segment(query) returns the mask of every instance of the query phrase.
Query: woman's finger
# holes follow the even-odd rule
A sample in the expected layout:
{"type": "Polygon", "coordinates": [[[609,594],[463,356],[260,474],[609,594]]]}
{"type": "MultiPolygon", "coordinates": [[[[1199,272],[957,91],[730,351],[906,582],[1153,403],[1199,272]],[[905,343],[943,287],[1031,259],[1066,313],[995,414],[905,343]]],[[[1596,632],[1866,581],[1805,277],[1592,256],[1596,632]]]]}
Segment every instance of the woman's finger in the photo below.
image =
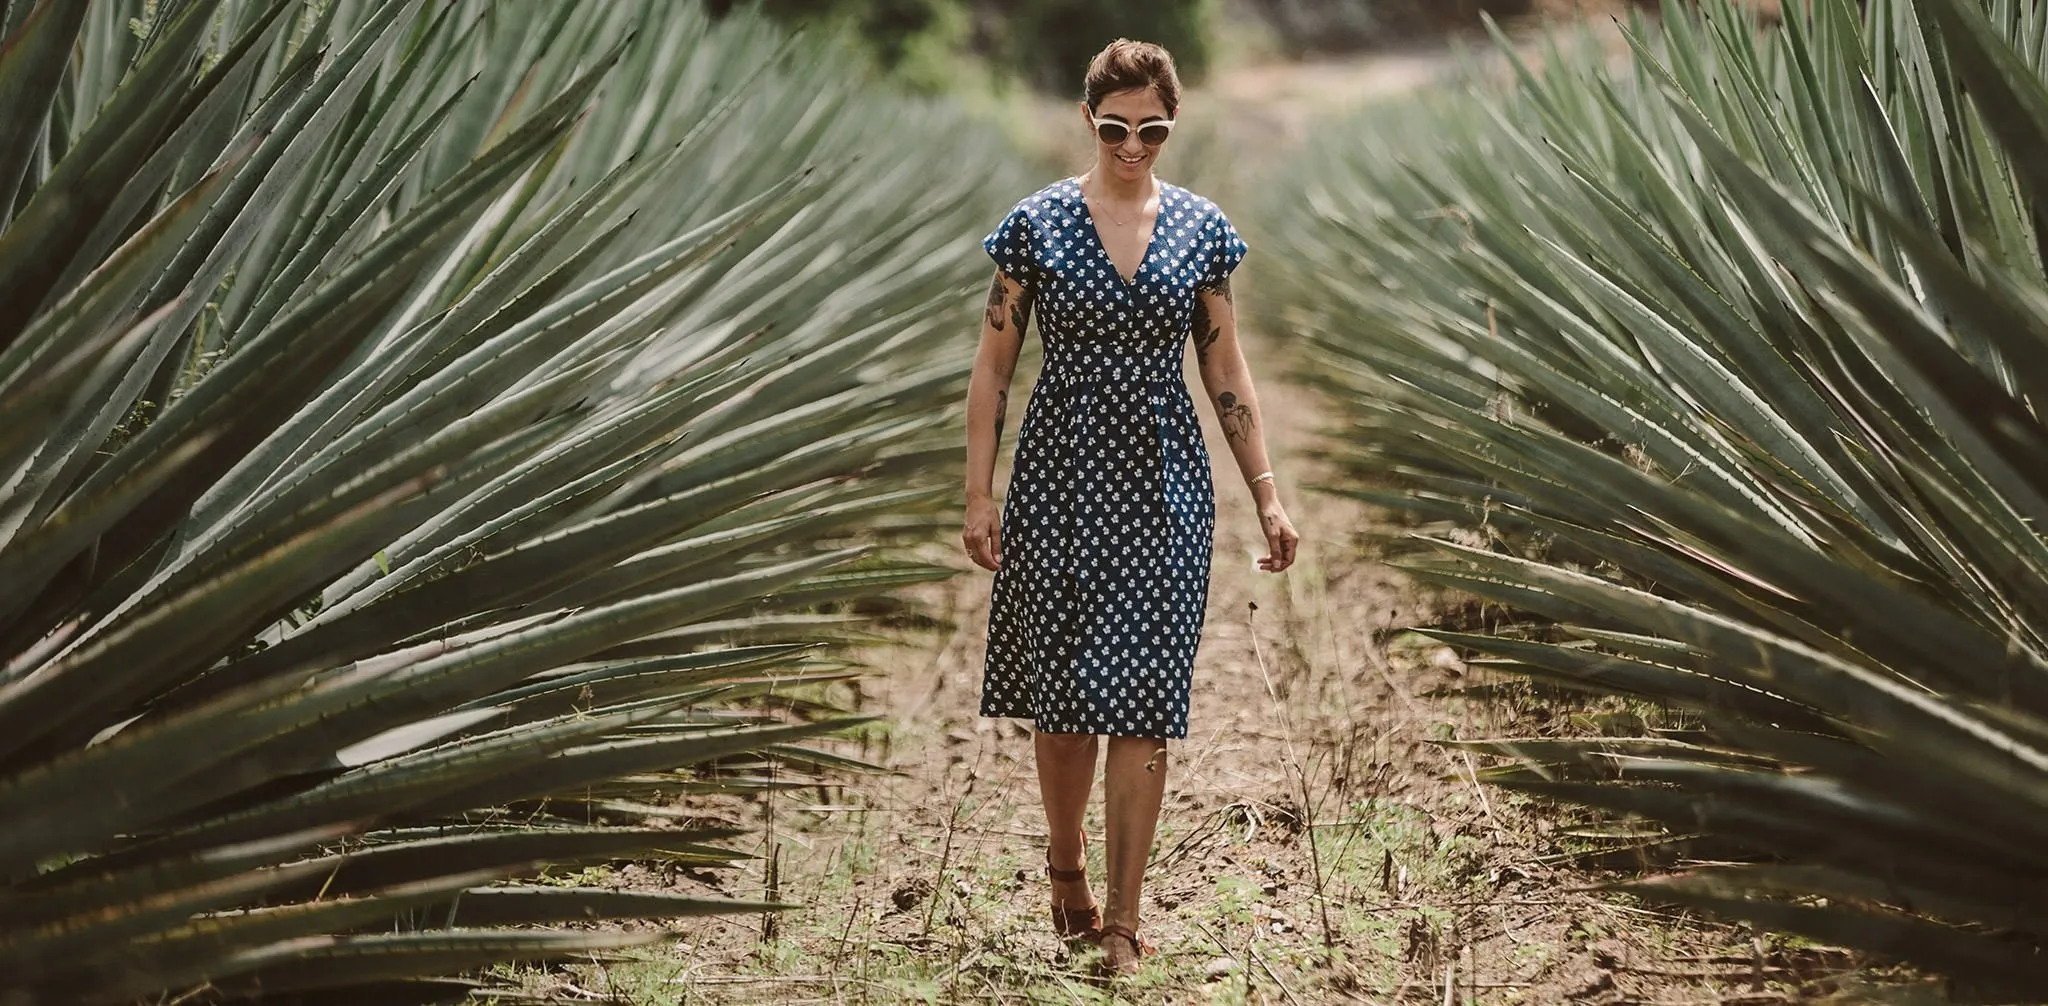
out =
{"type": "Polygon", "coordinates": [[[986,569],[991,568],[989,560],[985,553],[986,535],[978,530],[970,528],[963,534],[963,542],[970,557],[976,565],[986,569]]]}
{"type": "Polygon", "coordinates": [[[1295,557],[1295,547],[1298,537],[1290,526],[1283,524],[1274,529],[1269,538],[1272,561],[1270,572],[1280,572],[1292,565],[1295,557]]]}
{"type": "Polygon", "coordinates": [[[989,567],[992,571],[1000,569],[1002,559],[1001,554],[1001,540],[1000,529],[996,527],[991,527],[987,535],[987,544],[991,563],[989,567]]]}

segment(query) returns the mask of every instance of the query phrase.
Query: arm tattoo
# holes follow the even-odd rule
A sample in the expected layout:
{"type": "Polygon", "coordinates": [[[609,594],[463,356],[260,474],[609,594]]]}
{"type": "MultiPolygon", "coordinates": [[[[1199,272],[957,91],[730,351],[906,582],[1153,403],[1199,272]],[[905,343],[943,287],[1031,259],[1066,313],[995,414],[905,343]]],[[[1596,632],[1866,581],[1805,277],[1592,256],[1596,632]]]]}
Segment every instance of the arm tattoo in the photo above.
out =
{"type": "Polygon", "coordinates": [[[1010,319],[1019,337],[1023,337],[1032,313],[1035,302],[1035,293],[1029,285],[1020,285],[1020,295],[1010,307],[1010,319]]]}
{"type": "Polygon", "coordinates": [[[1010,390],[1006,387],[998,390],[998,398],[994,421],[994,431],[996,442],[1000,444],[1001,435],[1006,425],[1006,416],[1010,390]]]}
{"type": "Polygon", "coordinates": [[[1221,294],[1227,302],[1234,306],[1234,296],[1228,276],[1219,280],[1198,286],[1198,293],[1210,293],[1221,294]]]}
{"type": "Polygon", "coordinates": [[[985,312],[985,323],[991,328],[999,332],[1004,331],[1008,297],[1002,274],[999,270],[992,280],[985,312]]]}
{"type": "Polygon", "coordinates": [[[1254,433],[1255,421],[1250,406],[1239,400],[1234,393],[1225,391],[1217,396],[1217,404],[1219,419],[1228,440],[1233,443],[1249,440],[1254,433]]]}
{"type": "Polygon", "coordinates": [[[1208,352],[1220,336],[1220,326],[1214,325],[1205,299],[1198,293],[1194,305],[1192,319],[1192,332],[1199,363],[1207,364],[1208,352]]]}

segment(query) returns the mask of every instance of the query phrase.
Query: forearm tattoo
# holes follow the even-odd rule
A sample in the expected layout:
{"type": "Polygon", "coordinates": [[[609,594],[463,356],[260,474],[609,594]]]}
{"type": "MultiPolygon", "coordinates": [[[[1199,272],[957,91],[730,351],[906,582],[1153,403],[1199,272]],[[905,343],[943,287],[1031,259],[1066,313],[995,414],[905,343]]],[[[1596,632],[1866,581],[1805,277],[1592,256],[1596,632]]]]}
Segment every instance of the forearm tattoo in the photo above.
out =
{"type": "Polygon", "coordinates": [[[1001,436],[1006,424],[1007,407],[1010,393],[1008,387],[999,389],[994,421],[994,434],[997,442],[1000,443],[1001,436]]]}
{"type": "Polygon", "coordinates": [[[1251,407],[1247,403],[1240,401],[1234,393],[1225,391],[1217,396],[1218,418],[1230,443],[1246,442],[1254,435],[1255,421],[1251,407]]]}
{"type": "Polygon", "coordinates": [[[1220,326],[1214,324],[1205,299],[1198,294],[1195,300],[1192,318],[1192,333],[1199,363],[1208,363],[1208,354],[1210,349],[1220,337],[1220,326]]]}

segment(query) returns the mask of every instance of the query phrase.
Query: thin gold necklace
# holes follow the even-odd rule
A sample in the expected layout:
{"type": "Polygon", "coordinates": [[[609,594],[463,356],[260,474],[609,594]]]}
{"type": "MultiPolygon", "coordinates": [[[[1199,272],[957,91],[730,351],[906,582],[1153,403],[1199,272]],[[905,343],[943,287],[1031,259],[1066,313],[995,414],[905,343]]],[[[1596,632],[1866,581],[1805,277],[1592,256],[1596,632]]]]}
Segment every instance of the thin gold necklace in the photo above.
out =
{"type": "MultiPolygon", "coordinates": [[[[1138,217],[1128,220],[1120,219],[1107,211],[1107,203],[1105,199],[1099,208],[1102,215],[1121,227],[1126,227],[1134,225],[1138,217]]],[[[1138,214],[1141,218],[1143,210],[1143,203],[1141,203],[1138,214]]],[[[1152,195],[1148,193],[1145,201],[1149,202],[1152,195]]]]}

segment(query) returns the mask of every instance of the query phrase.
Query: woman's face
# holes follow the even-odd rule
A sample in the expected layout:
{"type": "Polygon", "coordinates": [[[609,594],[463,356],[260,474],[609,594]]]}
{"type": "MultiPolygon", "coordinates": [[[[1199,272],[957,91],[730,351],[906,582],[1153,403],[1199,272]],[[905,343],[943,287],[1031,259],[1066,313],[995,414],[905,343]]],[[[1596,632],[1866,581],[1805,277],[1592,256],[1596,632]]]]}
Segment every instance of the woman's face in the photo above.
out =
{"type": "Polygon", "coordinates": [[[1162,147],[1144,145],[1136,132],[1145,122],[1171,119],[1155,88],[1143,87],[1112,93],[1103,97],[1092,114],[1084,102],[1082,108],[1084,120],[1097,149],[1099,170],[1127,182],[1139,182],[1148,177],[1162,147]],[[1095,132],[1094,119],[1118,119],[1130,127],[1122,144],[1103,144],[1095,132]]]}

